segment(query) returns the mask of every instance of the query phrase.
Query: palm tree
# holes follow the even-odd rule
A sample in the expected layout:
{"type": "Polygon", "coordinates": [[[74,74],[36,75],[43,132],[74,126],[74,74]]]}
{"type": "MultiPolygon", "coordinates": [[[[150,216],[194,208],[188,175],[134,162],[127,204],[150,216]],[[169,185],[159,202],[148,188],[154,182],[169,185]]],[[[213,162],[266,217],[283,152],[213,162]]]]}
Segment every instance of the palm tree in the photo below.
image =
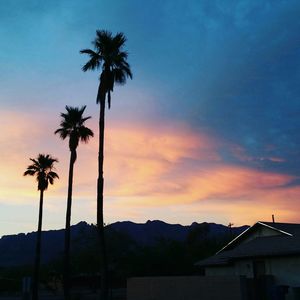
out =
{"type": "Polygon", "coordinates": [[[39,154],[36,159],[29,158],[33,163],[29,165],[23,175],[25,176],[29,175],[32,176],[36,176],[38,184],[38,189],[40,192],[39,215],[38,222],[37,240],[36,244],[35,263],[34,267],[33,290],[33,295],[32,293],[33,300],[37,300],[38,298],[39,269],[40,265],[41,240],[42,225],[43,201],[44,191],[48,189],[49,182],[52,186],[55,178],[60,178],[54,170],[54,163],[59,161],[49,155],[39,154]]]}
{"type": "Polygon", "coordinates": [[[72,198],[73,178],[73,174],[74,164],[76,160],[77,155],[76,150],[78,146],[79,141],[87,143],[90,137],[93,137],[93,133],[92,130],[84,126],[85,121],[91,118],[90,116],[83,118],[83,114],[85,110],[86,106],[82,106],[81,108],[65,106],[67,113],[61,113],[61,118],[60,128],[55,131],[55,134],[59,134],[63,140],[69,138],[70,161],[69,168],[68,189],[66,217],[65,236],[64,261],[64,295],[66,300],[70,299],[70,232],[71,214],[72,198]]]}
{"type": "Polygon", "coordinates": [[[126,60],[128,56],[127,52],[123,50],[126,40],[126,38],[123,33],[117,33],[114,37],[111,32],[103,30],[97,30],[95,39],[92,43],[95,50],[87,49],[81,50],[80,53],[89,55],[89,61],[81,68],[84,72],[91,70],[100,70],[101,72],[99,80],[100,81],[97,95],[96,102],[100,104],[99,131],[99,142],[98,165],[97,196],[97,227],[101,249],[102,271],[102,280],[101,299],[107,299],[108,295],[108,271],[106,250],[104,234],[103,209],[103,190],[104,182],[103,171],[104,149],[104,136],[105,114],[105,100],[107,95],[108,107],[109,109],[111,105],[111,92],[113,92],[114,84],[125,84],[128,77],[132,78],[130,67],[126,60]]]}

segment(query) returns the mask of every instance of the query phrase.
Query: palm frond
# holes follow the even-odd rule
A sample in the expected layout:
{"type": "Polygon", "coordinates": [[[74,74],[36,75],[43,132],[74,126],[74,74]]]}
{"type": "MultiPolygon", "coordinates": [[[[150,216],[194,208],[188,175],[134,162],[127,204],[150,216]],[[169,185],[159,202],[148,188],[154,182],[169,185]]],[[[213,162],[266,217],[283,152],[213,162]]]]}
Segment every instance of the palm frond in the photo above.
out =
{"type": "Polygon", "coordinates": [[[35,175],[36,171],[34,170],[29,169],[27,170],[23,173],[23,177],[24,176],[30,175],[31,176],[35,175]]]}
{"type": "Polygon", "coordinates": [[[96,33],[96,37],[94,41],[92,43],[94,46],[98,51],[99,52],[104,54],[107,51],[105,50],[109,50],[112,39],[112,34],[110,31],[104,30],[97,30],[96,33]]]}
{"type": "Polygon", "coordinates": [[[88,142],[90,138],[94,136],[94,134],[92,130],[84,126],[81,126],[78,133],[81,141],[85,143],[87,143],[88,142]]]}
{"type": "Polygon", "coordinates": [[[101,55],[100,55],[94,51],[90,49],[84,49],[79,52],[82,54],[88,54],[90,58],[88,62],[82,67],[82,69],[85,73],[88,70],[93,70],[97,69],[101,66],[102,60],[102,59],[101,55]]]}
{"type": "Polygon", "coordinates": [[[91,119],[91,116],[87,116],[89,117],[82,118],[80,123],[82,124],[86,122],[87,120],[91,119]]]}
{"type": "Polygon", "coordinates": [[[53,171],[50,171],[48,174],[49,179],[50,177],[54,179],[56,178],[59,179],[59,177],[57,173],[53,171]]]}
{"type": "Polygon", "coordinates": [[[69,136],[69,131],[64,128],[60,128],[58,129],[53,133],[55,134],[59,134],[60,138],[64,140],[65,139],[69,136]]]}
{"type": "Polygon", "coordinates": [[[59,177],[57,173],[53,171],[50,171],[47,175],[47,179],[52,186],[54,183],[54,179],[56,179],[54,178],[59,179],[59,177]]]}
{"type": "Polygon", "coordinates": [[[29,170],[35,171],[39,171],[39,167],[35,165],[30,165],[26,168],[29,170]]]}
{"type": "MultiPolygon", "coordinates": [[[[30,159],[33,163],[32,167],[34,165],[35,166],[39,165],[38,158],[37,160],[35,159],[30,158],[30,159]]],[[[40,155],[40,154],[39,153],[39,155],[40,155]]]]}
{"type": "Polygon", "coordinates": [[[94,51],[90,49],[83,49],[79,51],[81,52],[79,53],[83,54],[87,54],[91,57],[96,56],[99,54],[94,51]]]}
{"type": "Polygon", "coordinates": [[[48,180],[51,185],[55,184],[54,183],[54,179],[52,177],[48,177],[48,180]]]}
{"type": "Polygon", "coordinates": [[[121,49],[123,47],[127,40],[124,34],[120,32],[118,33],[117,33],[113,39],[113,43],[116,49],[117,48],[121,49]]]}

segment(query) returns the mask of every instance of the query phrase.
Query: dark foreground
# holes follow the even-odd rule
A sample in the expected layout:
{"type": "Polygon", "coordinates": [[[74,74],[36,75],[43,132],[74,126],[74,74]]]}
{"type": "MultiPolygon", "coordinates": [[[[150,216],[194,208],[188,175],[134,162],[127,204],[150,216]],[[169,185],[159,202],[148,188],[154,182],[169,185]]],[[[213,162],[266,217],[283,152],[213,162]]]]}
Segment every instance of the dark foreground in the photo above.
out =
{"type": "MultiPolygon", "coordinates": [[[[72,299],[75,300],[99,300],[99,293],[95,293],[84,291],[77,291],[72,294],[72,299]]],[[[126,289],[114,289],[110,291],[110,296],[109,300],[126,300],[126,289]]],[[[64,299],[63,294],[57,294],[55,295],[52,293],[41,292],[39,296],[39,300],[62,300],[64,299]]],[[[14,295],[10,295],[0,294],[0,300],[30,300],[25,298],[21,295],[16,294],[14,295]]]]}

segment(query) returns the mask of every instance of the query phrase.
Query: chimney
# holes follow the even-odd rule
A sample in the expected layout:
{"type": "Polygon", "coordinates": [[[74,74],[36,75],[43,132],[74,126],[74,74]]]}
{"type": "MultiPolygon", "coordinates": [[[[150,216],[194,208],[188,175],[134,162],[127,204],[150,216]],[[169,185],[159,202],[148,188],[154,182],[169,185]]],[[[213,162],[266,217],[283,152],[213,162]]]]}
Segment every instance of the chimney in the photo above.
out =
{"type": "Polygon", "coordinates": [[[272,213],[272,222],[275,223],[274,213],[273,215],[272,213]]]}

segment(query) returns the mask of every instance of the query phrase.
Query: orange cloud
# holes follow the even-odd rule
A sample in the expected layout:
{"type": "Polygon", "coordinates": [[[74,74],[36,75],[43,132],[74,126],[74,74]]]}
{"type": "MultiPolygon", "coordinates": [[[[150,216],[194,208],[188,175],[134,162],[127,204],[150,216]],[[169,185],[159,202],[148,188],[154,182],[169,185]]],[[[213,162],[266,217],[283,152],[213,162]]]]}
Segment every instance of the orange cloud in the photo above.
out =
{"type": "MultiPolygon", "coordinates": [[[[175,223],[189,223],[195,221],[233,222],[237,224],[251,223],[259,219],[264,219],[274,213],[285,221],[296,220],[295,210],[300,192],[299,187],[288,187],[288,183],[296,178],[285,174],[273,173],[225,163],[217,152],[227,142],[217,140],[205,132],[193,130],[181,123],[134,124],[130,123],[121,124],[108,122],[106,128],[105,161],[105,214],[108,222],[124,219],[139,221],[156,218],[175,223]]],[[[62,142],[53,133],[59,121],[42,116],[32,119],[32,116],[21,113],[1,112],[0,116],[4,121],[6,129],[0,137],[1,168],[0,181],[0,203],[8,203],[17,205],[24,204],[37,205],[38,195],[34,179],[21,177],[29,162],[29,157],[33,157],[40,152],[50,153],[59,158],[60,162],[56,167],[61,179],[47,191],[45,206],[46,224],[51,224],[52,215],[60,216],[62,227],[64,222],[69,154],[67,142],[62,142]]],[[[97,150],[97,120],[92,120],[90,126],[94,129],[96,136],[88,145],[79,145],[74,177],[74,192],[73,221],[86,220],[94,222],[96,206],[97,150]]],[[[236,154],[243,160],[249,160],[243,149],[233,145],[236,154]]],[[[279,163],[281,159],[269,158],[279,163]]]]}

